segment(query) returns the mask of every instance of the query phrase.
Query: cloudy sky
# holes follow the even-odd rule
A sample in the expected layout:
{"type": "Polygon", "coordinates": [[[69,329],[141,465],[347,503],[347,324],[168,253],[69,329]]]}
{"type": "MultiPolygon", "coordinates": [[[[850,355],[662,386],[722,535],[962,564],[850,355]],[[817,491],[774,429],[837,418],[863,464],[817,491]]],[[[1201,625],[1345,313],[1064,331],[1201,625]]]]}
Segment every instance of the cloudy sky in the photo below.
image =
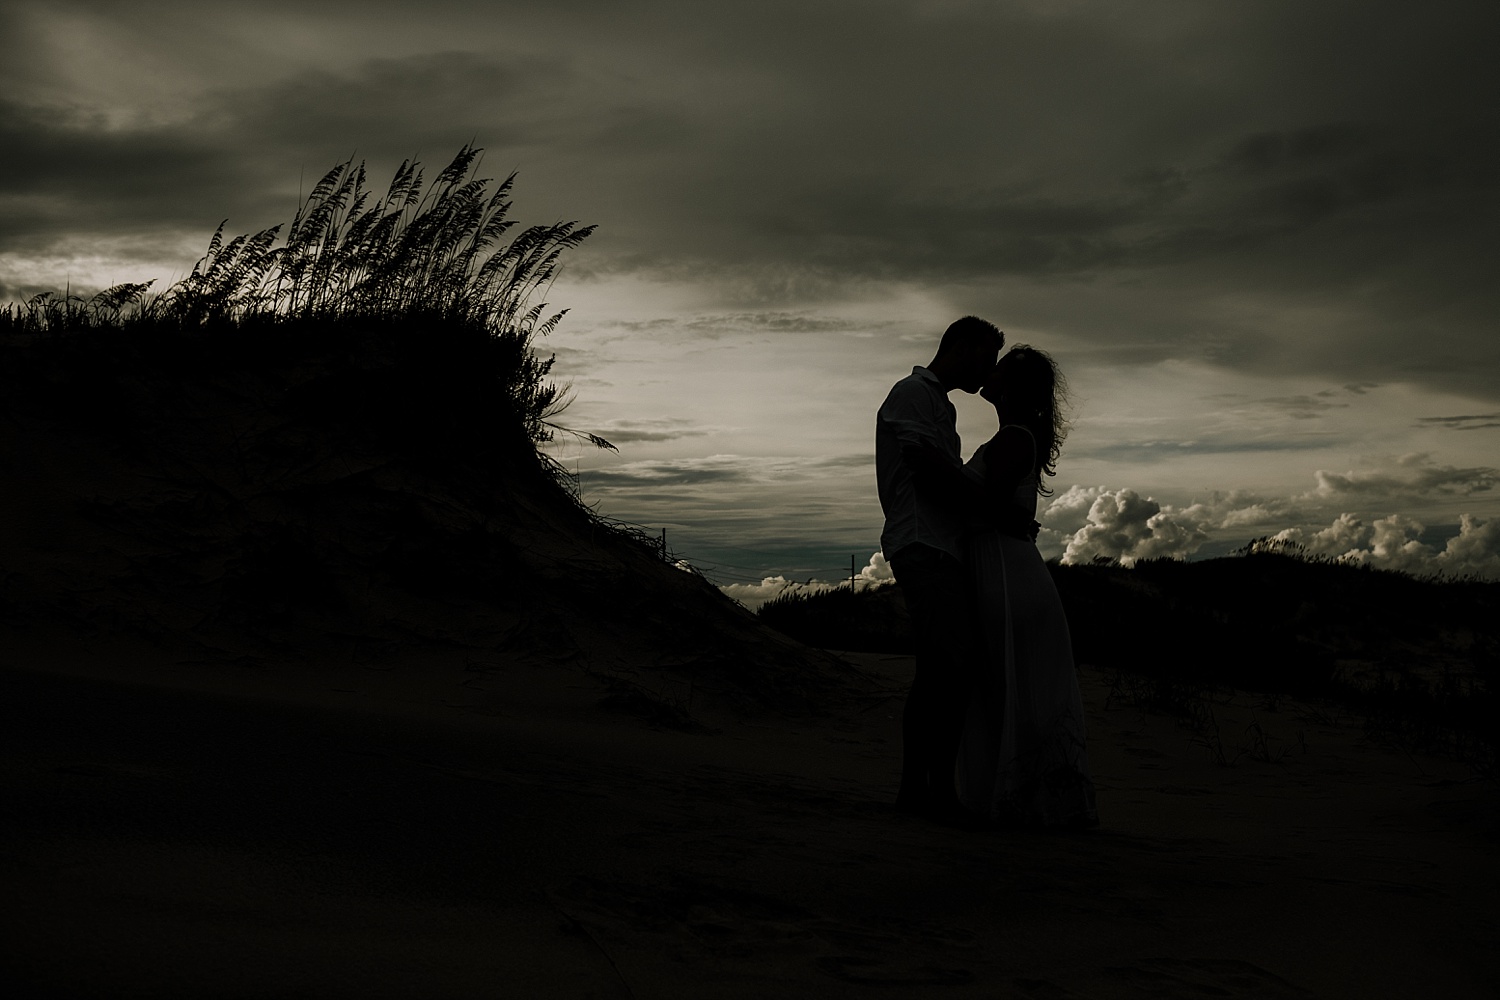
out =
{"type": "MultiPolygon", "coordinates": [[[[1485,3],[864,0],[784,3],[585,0],[396,3],[0,2],[0,297],[184,274],[221,218],[239,233],[286,221],[316,176],[353,153],[382,179],[406,156],[438,169],[468,140],[486,148],[484,175],[518,174],[515,215],[527,223],[573,219],[600,226],[549,293],[570,315],[548,344],[577,398],[564,421],[614,440],[619,454],[559,445],[603,513],[668,530],[671,546],[725,583],[847,575],[850,554],[874,576],[881,518],[873,483],[873,414],[891,383],[928,359],[944,325],[970,312],[1055,355],[1070,379],[1075,407],[1041,546],[1064,558],[1219,555],[1255,536],[1283,533],[1319,550],[1409,569],[1500,573],[1500,210],[1500,5],[1485,3]]],[[[957,398],[966,450],[982,443],[994,425],[986,403],[957,398]]]]}

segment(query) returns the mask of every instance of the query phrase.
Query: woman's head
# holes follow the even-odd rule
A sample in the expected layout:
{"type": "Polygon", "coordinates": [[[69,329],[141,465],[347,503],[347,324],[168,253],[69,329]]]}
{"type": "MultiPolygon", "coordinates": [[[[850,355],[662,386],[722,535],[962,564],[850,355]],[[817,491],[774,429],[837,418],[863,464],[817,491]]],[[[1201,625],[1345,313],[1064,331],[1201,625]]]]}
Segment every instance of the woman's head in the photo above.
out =
{"type": "MultiPolygon", "coordinates": [[[[983,388],[982,395],[997,406],[1006,421],[1025,424],[1036,438],[1041,471],[1053,477],[1062,442],[1067,432],[1067,425],[1063,415],[1067,399],[1066,381],[1050,356],[1045,352],[1027,345],[1017,345],[1000,358],[992,375],[983,388]]],[[[1051,493],[1039,484],[1039,493],[1051,493]]]]}

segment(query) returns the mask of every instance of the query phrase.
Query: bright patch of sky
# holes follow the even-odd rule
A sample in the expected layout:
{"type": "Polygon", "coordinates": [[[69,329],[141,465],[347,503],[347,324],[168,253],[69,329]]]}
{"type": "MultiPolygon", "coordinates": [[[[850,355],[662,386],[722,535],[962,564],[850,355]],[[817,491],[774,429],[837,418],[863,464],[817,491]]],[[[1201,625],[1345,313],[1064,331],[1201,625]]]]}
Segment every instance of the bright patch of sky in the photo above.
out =
{"type": "MultiPolygon", "coordinates": [[[[668,528],[672,547],[719,578],[749,584],[771,577],[771,595],[789,582],[846,578],[851,554],[862,568],[877,547],[882,517],[873,491],[873,415],[890,383],[930,357],[947,313],[944,304],[909,289],[874,302],[837,304],[816,310],[755,312],[715,310],[691,289],[603,281],[560,283],[554,294],[578,305],[547,347],[557,353],[556,373],[577,389],[577,400],[560,422],[609,437],[621,449],[615,454],[560,438],[554,453],[577,472],[584,495],[615,517],[668,528]]],[[[1483,414],[1489,402],[1412,383],[1331,382],[1319,377],[1277,377],[1171,358],[1144,364],[1110,363],[1110,353],[1044,329],[1010,328],[1008,343],[1028,342],[1051,349],[1070,378],[1074,422],[1053,488],[1059,504],[1044,520],[1043,552],[1068,558],[1218,555],[1260,536],[1288,532],[1299,540],[1343,516],[1369,523],[1398,512],[1423,525],[1412,533],[1431,542],[1434,561],[1463,516],[1493,508],[1495,413],[1483,414]],[[1101,494],[1109,502],[1123,490],[1138,498],[1135,508],[1102,505],[1088,518],[1101,494]],[[1124,527],[1138,513],[1140,529],[1124,527]]],[[[994,410],[980,398],[953,393],[966,454],[994,433],[994,410]]]]}

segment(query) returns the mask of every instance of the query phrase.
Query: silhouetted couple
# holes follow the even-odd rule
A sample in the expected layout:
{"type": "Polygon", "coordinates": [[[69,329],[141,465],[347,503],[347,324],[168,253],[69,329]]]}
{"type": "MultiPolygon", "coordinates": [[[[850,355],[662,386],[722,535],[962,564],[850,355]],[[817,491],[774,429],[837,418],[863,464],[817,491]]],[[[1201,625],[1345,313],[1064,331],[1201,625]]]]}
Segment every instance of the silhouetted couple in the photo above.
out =
{"type": "Polygon", "coordinates": [[[916,672],[903,715],[903,770],[896,808],[951,825],[970,827],[989,825],[1089,826],[1098,822],[1085,749],[1085,724],[1067,622],[1054,583],[1034,543],[1039,529],[1035,516],[1044,473],[1053,476],[1064,429],[1058,410],[1065,386],[1047,354],[1020,344],[1001,357],[1005,337],[994,325],[970,315],[949,326],[932,361],[894,385],[877,415],[876,452],[879,495],[886,518],[881,544],[909,608],[916,647],[916,672]],[[964,464],[950,391],[980,392],[996,409],[999,428],[964,464]]]}

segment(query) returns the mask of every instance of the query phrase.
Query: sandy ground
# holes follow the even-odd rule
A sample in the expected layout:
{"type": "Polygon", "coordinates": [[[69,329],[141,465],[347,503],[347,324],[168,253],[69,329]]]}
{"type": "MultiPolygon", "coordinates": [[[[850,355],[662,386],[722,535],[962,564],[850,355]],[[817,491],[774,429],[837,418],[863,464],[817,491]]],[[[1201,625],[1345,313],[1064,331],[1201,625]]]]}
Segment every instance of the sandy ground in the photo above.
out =
{"type": "Polygon", "coordinates": [[[907,657],[853,656],[877,678],[870,691],[820,718],[736,718],[694,706],[706,730],[654,730],[630,714],[601,708],[598,682],[571,669],[442,652],[368,666],[283,669],[117,660],[51,650],[10,655],[0,676],[0,867],[3,973],[13,996],[184,997],[1445,997],[1500,997],[1500,855],[1493,786],[1472,782],[1463,766],[1368,745],[1359,726],[1283,701],[1273,713],[1248,694],[1214,706],[1225,750],[1252,747],[1256,721],[1276,762],[1245,756],[1226,768],[1173,719],[1119,704],[1102,672],[1083,670],[1102,828],[1081,834],[950,831],[889,812],[898,766],[899,695],[913,666],[907,657]]]}

